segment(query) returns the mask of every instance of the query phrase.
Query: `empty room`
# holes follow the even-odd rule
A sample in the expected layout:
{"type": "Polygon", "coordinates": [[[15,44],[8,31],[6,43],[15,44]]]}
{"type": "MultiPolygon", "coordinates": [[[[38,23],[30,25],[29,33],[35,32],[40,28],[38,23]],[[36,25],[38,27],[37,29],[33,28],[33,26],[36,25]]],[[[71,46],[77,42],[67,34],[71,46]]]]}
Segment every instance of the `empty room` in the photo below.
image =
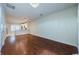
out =
{"type": "Polygon", "coordinates": [[[0,54],[3,55],[71,55],[78,54],[78,29],[77,25],[78,27],[77,21],[78,23],[77,19],[78,11],[78,4],[76,3],[1,3],[0,6],[0,54]]]}

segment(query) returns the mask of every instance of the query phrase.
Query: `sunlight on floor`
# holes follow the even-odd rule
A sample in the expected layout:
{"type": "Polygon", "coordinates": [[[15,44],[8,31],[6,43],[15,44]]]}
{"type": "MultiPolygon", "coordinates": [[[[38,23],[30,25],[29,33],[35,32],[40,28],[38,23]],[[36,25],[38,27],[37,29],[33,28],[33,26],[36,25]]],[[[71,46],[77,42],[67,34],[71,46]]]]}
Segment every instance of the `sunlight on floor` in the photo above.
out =
{"type": "Polygon", "coordinates": [[[16,38],[15,39],[15,34],[11,34],[10,38],[10,42],[13,43],[15,42],[16,38]]]}

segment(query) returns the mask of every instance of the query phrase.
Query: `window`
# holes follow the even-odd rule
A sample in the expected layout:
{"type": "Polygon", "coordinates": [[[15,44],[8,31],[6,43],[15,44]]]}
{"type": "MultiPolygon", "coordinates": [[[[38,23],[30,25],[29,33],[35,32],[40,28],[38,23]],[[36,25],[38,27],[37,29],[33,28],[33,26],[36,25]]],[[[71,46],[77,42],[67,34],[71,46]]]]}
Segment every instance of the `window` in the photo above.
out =
{"type": "Polygon", "coordinates": [[[21,24],[21,29],[23,30],[27,30],[28,26],[27,28],[27,23],[23,23],[25,24],[21,24]]]}
{"type": "Polygon", "coordinates": [[[20,31],[21,29],[20,25],[11,25],[11,31],[20,31]]]}
{"type": "Polygon", "coordinates": [[[20,31],[27,30],[28,26],[27,28],[27,23],[23,23],[25,24],[12,24],[11,27],[11,31],[20,31]]]}

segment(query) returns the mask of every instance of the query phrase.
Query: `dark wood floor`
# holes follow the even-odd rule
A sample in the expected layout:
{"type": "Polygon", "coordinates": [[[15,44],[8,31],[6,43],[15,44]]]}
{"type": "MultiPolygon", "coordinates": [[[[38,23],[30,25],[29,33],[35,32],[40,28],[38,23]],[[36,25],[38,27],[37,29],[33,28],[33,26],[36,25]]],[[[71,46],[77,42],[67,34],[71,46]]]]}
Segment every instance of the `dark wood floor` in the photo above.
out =
{"type": "Polygon", "coordinates": [[[14,37],[17,39],[11,42],[10,38],[11,39],[12,38],[8,37],[6,38],[4,46],[2,47],[1,54],[4,55],[67,55],[76,54],[78,52],[76,47],[69,45],[54,41],[50,40],[44,38],[29,34],[25,34],[27,35],[21,35],[14,37]]]}

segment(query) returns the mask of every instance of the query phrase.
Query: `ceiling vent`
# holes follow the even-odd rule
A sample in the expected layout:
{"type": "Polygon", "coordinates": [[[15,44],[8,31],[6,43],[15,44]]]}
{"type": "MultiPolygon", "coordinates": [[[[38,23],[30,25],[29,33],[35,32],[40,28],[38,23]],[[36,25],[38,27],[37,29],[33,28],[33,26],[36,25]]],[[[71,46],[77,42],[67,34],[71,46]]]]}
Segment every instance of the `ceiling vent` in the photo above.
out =
{"type": "Polygon", "coordinates": [[[41,14],[40,12],[40,16],[43,16],[42,12],[41,14]]]}
{"type": "Polygon", "coordinates": [[[12,5],[7,3],[6,5],[8,8],[15,9],[15,6],[12,5]]]}

